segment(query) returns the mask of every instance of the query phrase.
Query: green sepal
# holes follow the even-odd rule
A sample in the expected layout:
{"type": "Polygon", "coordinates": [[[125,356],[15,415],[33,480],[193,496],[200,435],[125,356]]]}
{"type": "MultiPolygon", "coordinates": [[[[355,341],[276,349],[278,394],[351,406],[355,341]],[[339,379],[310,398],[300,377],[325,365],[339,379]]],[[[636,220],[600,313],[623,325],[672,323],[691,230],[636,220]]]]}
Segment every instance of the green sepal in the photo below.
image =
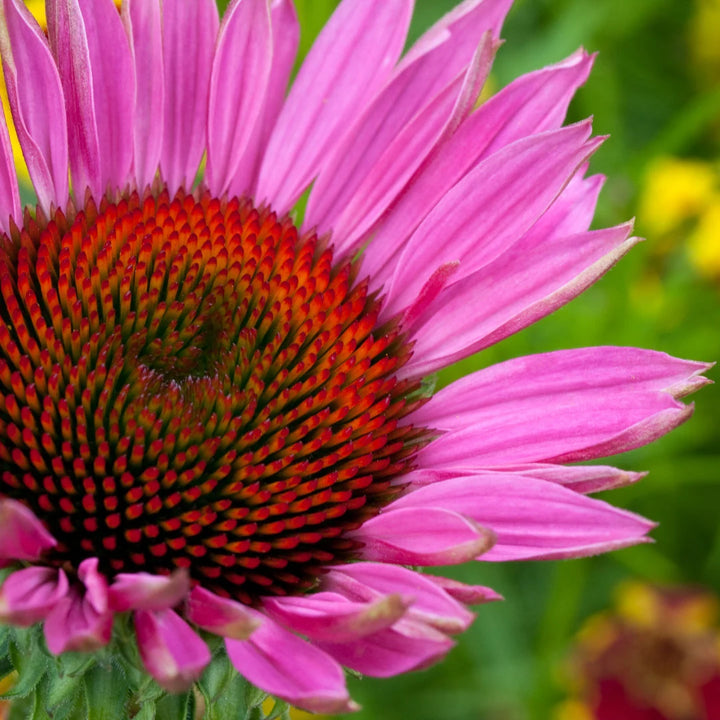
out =
{"type": "Polygon", "coordinates": [[[43,653],[35,652],[37,629],[33,627],[26,629],[16,629],[9,644],[9,658],[13,667],[19,675],[17,682],[1,696],[6,699],[19,698],[27,696],[33,693],[43,677],[50,668],[49,658],[43,653]]]}
{"type": "Polygon", "coordinates": [[[87,698],[88,710],[87,720],[116,720],[127,717],[130,695],[125,676],[118,683],[120,672],[117,667],[111,664],[105,666],[97,664],[84,676],[84,690],[87,698]]]}
{"type": "Polygon", "coordinates": [[[222,644],[217,650],[197,686],[205,701],[206,713],[204,720],[245,720],[247,715],[246,694],[247,682],[235,669],[230,662],[222,644]]]}
{"type": "Polygon", "coordinates": [[[156,720],[194,720],[195,714],[195,698],[192,690],[183,694],[170,694],[166,695],[158,701],[156,708],[156,720]]]}

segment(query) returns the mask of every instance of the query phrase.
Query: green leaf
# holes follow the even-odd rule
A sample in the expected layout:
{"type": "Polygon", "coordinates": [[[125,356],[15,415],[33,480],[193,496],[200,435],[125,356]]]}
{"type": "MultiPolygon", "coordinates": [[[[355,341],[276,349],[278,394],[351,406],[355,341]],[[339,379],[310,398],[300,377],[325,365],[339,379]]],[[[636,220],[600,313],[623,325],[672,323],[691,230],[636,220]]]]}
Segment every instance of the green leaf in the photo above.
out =
{"type": "Polygon", "coordinates": [[[19,676],[16,683],[1,696],[5,698],[17,698],[26,696],[33,692],[48,669],[49,664],[45,655],[38,652],[28,652],[23,648],[17,647],[14,642],[10,649],[10,659],[19,676]]]}
{"type": "Polygon", "coordinates": [[[195,709],[194,694],[192,690],[181,695],[171,694],[166,695],[157,703],[156,720],[193,720],[195,713],[195,709]]]}

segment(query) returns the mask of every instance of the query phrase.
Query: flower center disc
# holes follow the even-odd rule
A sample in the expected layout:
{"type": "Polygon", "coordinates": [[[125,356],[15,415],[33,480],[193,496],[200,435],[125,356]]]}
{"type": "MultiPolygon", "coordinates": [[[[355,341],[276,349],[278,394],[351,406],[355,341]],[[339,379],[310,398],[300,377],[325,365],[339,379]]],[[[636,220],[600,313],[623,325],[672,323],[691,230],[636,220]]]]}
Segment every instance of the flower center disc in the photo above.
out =
{"type": "Polygon", "coordinates": [[[90,199],[82,211],[57,212],[50,221],[26,213],[23,230],[0,240],[0,494],[18,499],[32,509],[59,541],[47,562],[69,568],[94,555],[110,578],[118,572],[168,573],[182,567],[210,590],[250,603],[260,595],[298,592],[312,584],[322,565],[351,558],[357,547],[344,534],[378,512],[396,491],[391,480],[408,469],[422,432],[397,424],[412,408],[406,397],[418,387],[394,377],[410,352],[395,328],[377,328],[379,303],[355,277],[352,263],[334,264],[332,254],[315,236],[300,238],[292,222],[237,198],[227,201],[179,192],[177,196],[133,194],[115,203],[104,199],[98,209],[90,199]]]}

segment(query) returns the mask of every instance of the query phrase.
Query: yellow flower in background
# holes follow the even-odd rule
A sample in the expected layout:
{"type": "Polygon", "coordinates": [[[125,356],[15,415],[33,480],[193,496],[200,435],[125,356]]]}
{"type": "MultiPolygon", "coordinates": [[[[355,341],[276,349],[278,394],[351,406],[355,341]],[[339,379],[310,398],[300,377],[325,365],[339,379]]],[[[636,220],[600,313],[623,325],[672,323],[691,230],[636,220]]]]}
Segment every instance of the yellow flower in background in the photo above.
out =
{"type": "Polygon", "coordinates": [[[649,166],[640,200],[638,218],[647,233],[653,237],[675,231],[685,222],[698,216],[710,203],[718,191],[718,179],[717,172],[710,163],[704,161],[669,157],[663,157],[656,160],[649,166]]]}
{"type": "Polygon", "coordinates": [[[718,193],[700,217],[696,227],[689,239],[689,250],[691,261],[701,274],[714,279],[720,279],[720,193],[718,193]]]}

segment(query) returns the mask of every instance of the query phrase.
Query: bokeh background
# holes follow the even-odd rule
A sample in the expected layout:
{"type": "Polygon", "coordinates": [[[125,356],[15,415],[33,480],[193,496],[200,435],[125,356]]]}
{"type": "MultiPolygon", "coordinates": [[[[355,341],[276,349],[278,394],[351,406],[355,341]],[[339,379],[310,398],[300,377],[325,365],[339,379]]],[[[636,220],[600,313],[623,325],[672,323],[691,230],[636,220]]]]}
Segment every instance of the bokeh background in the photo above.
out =
{"type": "MultiPolygon", "coordinates": [[[[608,275],[573,303],[525,331],[441,374],[441,385],[460,375],[517,355],[590,345],[617,344],[654,348],[682,357],[713,361],[720,356],[720,0],[516,0],[504,27],[504,39],[490,81],[490,91],[501,88],[519,74],[562,59],[581,46],[599,52],[594,71],[570,107],[569,122],[593,115],[595,132],[611,137],[592,159],[591,170],[609,176],[595,220],[598,228],[636,217],[637,233],[647,238],[608,275]]],[[[720,594],[720,433],[717,420],[720,388],[712,385],[698,393],[695,416],[685,425],[655,444],[614,459],[614,464],[632,470],[650,470],[649,476],[637,485],[611,492],[612,502],[659,521],[654,543],[586,560],[495,565],[481,562],[448,572],[464,582],[491,585],[507,600],[478,608],[477,620],[445,661],[434,668],[390,680],[350,679],[352,694],[363,706],[356,720],[591,720],[579,694],[577,648],[594,636],[586,630],[619,598],[627,613],[644,618],[649,610],[643,583],[699,588],[709,594],[703,606],[703,627],[716,627],[714,594],[720,594]]],[[[296,0],[303,30],[301,57],[337,4],[337,0],[296,0]]],[[[455,4],[455,0],[417,0],[410,41],[455,4]]],[[[689,714],[683,720],[702,720],[689,714]]]]}
{"type": "MultiPolygon", "coordinates": [[[[654,348],[682,357],[712,361],[720,359],[720,0],[516,0],[507,19],[490,83],[498,90],[519,74],[562,59],[581,46],[599,53],[591,76],[570,107],[569,122],[593,115],[595,133],[611,136],[591,161],[591,171],[609,176],[596,217],[597,228],[636,217],[636,232],[647,238],[607,276],[570,305],[523,332],[443,373],[440,382],[513,356],[588,345],[618,344],[654,348]]],[[[612,459],[617,466],[650,472],[640,484],[610,493],[612,502],[659,521],[654,543],[587,560],[506,564],[477,563],[453,571],[458,580],[491,585],[505,596],[505,601],[478,608],[477,620],[444,662],[432,669],[389,680],[352,679],[352,695],[364,706],[356,720],[586,720],[581,706],[567,700],[578,693],[572,658],[581,627],[611,606],[628,581],[700,587],[720,594],[720,431],[718,427],[719,386],[709,386],[697,394],[694,418],[652,446],[612,459]]],[[[305,51],[337,3],[333,0],[296,0],[305,33],[301,49],[305,51]]],[[[457,3],[453,0],[417,0],[411,40],[457,3]]]]}

